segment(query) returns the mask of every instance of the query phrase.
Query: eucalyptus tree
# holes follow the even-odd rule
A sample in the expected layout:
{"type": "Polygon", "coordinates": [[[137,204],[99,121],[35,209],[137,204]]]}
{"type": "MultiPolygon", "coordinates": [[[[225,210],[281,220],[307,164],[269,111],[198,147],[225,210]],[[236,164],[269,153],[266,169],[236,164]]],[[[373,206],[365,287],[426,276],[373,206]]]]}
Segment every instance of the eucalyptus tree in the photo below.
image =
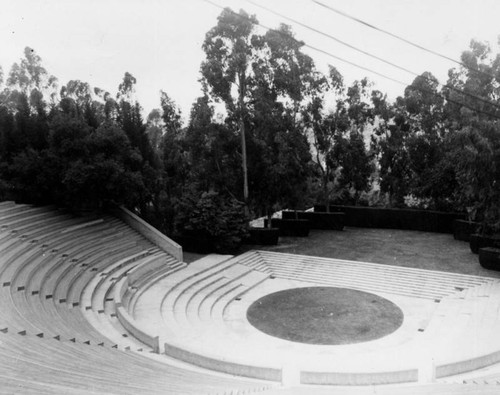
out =
{"type": "Polygon", "coordinates": [[[247,106],[250,94],[249,87],[252,82],[252,74],[251,65],[258,53],[252,42],[257,38],[254,32],[257,21],[255,17],[249,15],[242,9],[238,14],[226,7],[219,16],[217,25],[207,32],[203,46],[207,58],[201,65],[202,76],[206,81],[211,94],[217,99],[224,102],[228,115],[238,124],[241,141],[241,150],[243,177],[243,197],[246,204],[248,201],[249,191],[248,187],[246,123],[248,116],[247,106]]]}
{"type": "Polygon", "coordinates": [[[327,94],[316,95],[306,108],[304,112],[304,122],[309,129],[315,158],[314,163],[319,183],[319,198],[328,209],[329,203],[335,195],[345,198],[352,189],[354,202],[358,201],[361,192],[369,189],[369,179],[372,172],[371,159],[366,148],[364,136],[367,126],[373,122],[373,109],[369,102],[370,85],[367,79],[356,81],[350,86],[346,88],[342,75],[335,67],[330,66],[329,74],[326,78],[327,83],[323,92],[327,94]]]}
{"type": "Polygon", "coordinates": [[[323,81],[322,75],[316,71],[313,60],[302,52],[303,43],[296,39],[290,27],[282,24],[278,29],[268,31],[254,40],[255,47],[259,48],[260,56],[253,62],[253,73],[252,100],[249,105],[251,116],[251,147],[250,154],[253,158],[250,168],[250,178],[254,192],[252,198],[255,206],[261,209],[269,216],[272,212],[285,208],[295,209],[305,204],[308,193],[311,159],[310,149],[302,119],[302,111],[304,107],[321,88],[323,81]]]}
{"type": "Polygon", "coordinates": [[[7,80],[7,85],[10,92],[18,92],[27,96],[31,109],[39,112],[43,110],[47,104],[55,104],[57,97],[57,78],[49,74],[43,65],[41,57],[31,47],[25,47],[24,54],[19,63],[15,62],[10,69],[7,80]]]}
{"type": "Polygon", "coordinates": [[[461,60],[464,66],[449,70],[449,79],[444,93],[450,100],[446,103],[445,110],[450,121],[450,128],[454,129],[447,138],[449,162],[454,168],[457,184],[455,191],[457,202],[461,207],[469,212],[471,219],[483,221],[485,231],[500,232],[500,88],[500,53],[493,53],[488,44],[472,40],[469,49],[462,53],[461,60]],[[465,90],[467,94],[460,94],[458,90],[465,90]]]}

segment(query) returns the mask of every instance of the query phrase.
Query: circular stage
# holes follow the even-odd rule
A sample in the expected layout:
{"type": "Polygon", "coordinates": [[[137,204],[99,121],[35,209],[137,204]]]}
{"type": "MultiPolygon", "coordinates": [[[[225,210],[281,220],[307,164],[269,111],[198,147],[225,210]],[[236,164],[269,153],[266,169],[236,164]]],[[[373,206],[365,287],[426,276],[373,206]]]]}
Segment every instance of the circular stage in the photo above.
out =
{"type": "Polygon", "coordinates": [[[304,287],[288,289],[269,294],[255,301],[247,310],[247,319],[256,328],[269,335],[291,341],[309,344],[324,345],[340,345],[358,343],[377,339],[388,335],[398,329],[403,322],[404,316],[402,310],[393,302],[374,294],[352,289],[329,287],[304,287]]]}

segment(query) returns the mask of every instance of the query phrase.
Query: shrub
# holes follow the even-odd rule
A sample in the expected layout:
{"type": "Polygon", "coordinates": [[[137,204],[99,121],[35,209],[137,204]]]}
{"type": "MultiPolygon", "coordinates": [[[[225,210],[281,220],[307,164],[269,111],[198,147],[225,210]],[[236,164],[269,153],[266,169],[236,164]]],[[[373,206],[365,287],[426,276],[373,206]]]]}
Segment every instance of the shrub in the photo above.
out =
{"type": "Polygon", "coordinates": [[[203,240],[210,240],[213,246],[213,251],[220,253],[231,253],[237,250],[243,239],[247,236],[248,232],[247,218],[244,213],[244,207],[242,203],[231,197],[225,196],[213,191],[201,193],[201,196],[193,193],[184,196],[178,204],[177,210],[176,227],[181,236],[186,236],[203,240]]]}

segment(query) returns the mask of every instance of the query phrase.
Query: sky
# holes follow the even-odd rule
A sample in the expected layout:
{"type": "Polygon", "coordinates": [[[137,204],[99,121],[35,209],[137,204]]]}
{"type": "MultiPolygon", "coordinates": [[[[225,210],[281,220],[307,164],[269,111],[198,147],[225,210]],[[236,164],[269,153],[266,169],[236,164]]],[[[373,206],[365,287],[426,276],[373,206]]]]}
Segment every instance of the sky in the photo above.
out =
{"type": "MultiPolygon", "coordinates": [[[[165,91],[178,105],[186,120],[192,104],[200,94],[199,71],[204,54],[201,48],[206,32],[216,25],[221,10],[203,0],[2,0],[0,16],[0,63],[6,76],[13,63],[21,60],[25,46],[32,47],[42,59],[42,63],[49,73],[58,77],[60,87],[70,80],[78,79],[115,94],[125,72],[129,72],[137,79],[136,96],[146,115],[160,104],[160,90],[165,91]]],[[[455,59],[459,59],[461,52],[467,49],[472,38],[489,42],[494,53],[498,52],[500,0],[319,0],[376,26],[455,59]]],[[[253,1],[389,61],[419,74],[425,71],[431,71],[442,83],[446,83],[447,73],[455,64],[412,47],[327,10],[310,0],[253,0],[253,1]]],[[[222,6],[227,6],[237,11],[241,9],[255,15],[261,24],[275,28],[282,22],[291,25],[298,39],[340,57],[409,84],[414,76],[357,52],[317,33],[279,17],[244,0],[210,0],[222,6]]],[[[374,87],[386,93],[392,100],[403,93],[404,86],[306,48],[304,52],[312,56],[318,69],[327,72],[329,63],[336,67],[348,83],[367,77],[374,83],[374,87]]]]}

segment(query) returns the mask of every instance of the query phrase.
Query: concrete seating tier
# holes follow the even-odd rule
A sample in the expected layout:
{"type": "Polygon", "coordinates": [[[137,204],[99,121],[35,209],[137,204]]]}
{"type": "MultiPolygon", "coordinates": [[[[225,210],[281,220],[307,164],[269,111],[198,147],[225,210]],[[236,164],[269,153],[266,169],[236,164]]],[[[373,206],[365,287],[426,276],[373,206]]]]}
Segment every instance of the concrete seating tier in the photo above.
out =
{"type": "Polygon", "coordinates": [[[324,395],[329,395],[333,394],[338,395],[496,395],[499,389],[492,385],[476,384],[465,385],[456,383],[452,384],[432,383],[434,384],[409,384],[393,386],[377,386],[335,387],[332,392],[332,387],[321,388],[320,386],[310,387],[303,387],[272,389],[265,392],[266,395],[301,395],[305,394],[324,395]]]}
{"type": "Polygon", "coordinates": [[[0,381],[0,393],[90,394],[94,393],[127,394],[146,393],[157,394],[248,393],[267,389],[270,385],[257,381],[237,379],[169,365],[166,358],[149,354],[150,349],[131,337],[122,337],[127,332],[118,320],[113,298],[116,284],[129,279],[136,297],[153,283],[186,266],[155,246],[115,217],[75,217],[51,207],[35,207],[3,201],[0,205],[0,381]],[[94,317],[94,326],[89,316],[94,317]],[[141,352],[126,352],[134,349],[141,352]]]}
{"type": "Polygon", "coordinates": [[[8,240],[15,240],[16,238],[28,240],[32,241],[41,245],[44,245],[40,241],[40,237],[44,236],[44,239],[55,233],[63,230],[70,225],[80,224],[86,221],[84,218],[74,218],[68,215],[54,215],[54,217],[43,221],[41,223],[35,222],[26,224],[22,226],[16,226],[16,229],[10,229],[6,228],[4,231],[0,231],[0,242],[8,240]]]}
{"type": "Polygon", "coordinates": [[[135,254],[106,267],[104,271],[96,274],[87,285],[82,295],[82,305],[85,309],[84,314],[87,319],[98,330],[120,346],[127,347],[131,347],[138,350],[142,349],[151,350],[148,346],[132,338],[128,338],[127,331],[119,324],[118,320],[112,320],[111,315],[116,316],[115,310],[109,306],[113,300],[110,296],[114,284],[128,275],[126,274],[141,262],[150,263],[155,260],[160,259],[166,254],[155,248],[135,254]]]}
{"type": "Polygon", "coordinates": [[[137,301],[145,291],[155,283],[179,270],[183,269],[186,265],[182,262],[181,262],[170,256],[156,265],[146,265],[142,264],[135,268],[134,269],[128,279],[127,284],[128,286],[123,299],[123,303],[126,307],[128,311],[133,313],[137,301]]]}
{"type": "Polygon", "coordinates": [[[185,266],[185,265],[166,253],[153,248],[144,255],[131,256],[126,262],[118,262],[114,265],[106,267],[106,273],[98,273],[88,284],[82,296],[83,303],[86,307],[86,317],[96,328],[114,340],[120,346],[129,347],[133,350],[152,351],[158,352],[159,348],[156,336],[149,336],[130,324],[133,320],[128,311],[122,307],[122,300],[125,293],[130,292],[134,295],[139,294],[153,282],[165,277],[185,266]]]}
{"type": "Polygon", "coordinates": [[[496,374],[487,375],[483,376],[479,376],[473,379],[465,380],[464,383],[474,385],[481,384],[496,385],[500,385],[500,374],[496,372],[496,374]]]}
{"type": "Polygon", "coordinates": [[[439,299],[454,293],[458,290],[476,286],[489,281],[483,277],[457,274],[418,269],[353,261],[339,260],[305,256],[267,252],[259,252],[243,258],[242,263],[259,270],[264,266],[273,274],[279,277],[324,284],[328,280],[328,285],[341,287],[346,286],[354,289],[378,291],[419,298],[439,299]]]}
{"type": "MultiPolygon", "coordinates": [[[[458,382],[460,374],[493,366],[500,361],[500,341],[497,334],[500,330],[500,280],[356,262],[254,251],[236,257],[212,255],[186,266],[114,217],[76,217],[51,207],[42,208],[2,201],[0,207],[0,393],[90,394],[94,393],[127,394],[212,394],[275,393],[273,381],[292,385],[327,384],[371,385],[352,388],[338,387],[338,393],[419,394],[429,393],[484,394],[495,393],[498,376],[494,371],[458,382]],[[303,286],[328,286],[352,288],[384,297],[400,307],[405,316],[402,326],[391,334],[373,341],[339,346],[316,346],[291,342],[266,335],[250,325],[246,317],[247,308],[256,300],[270,293],[303,286]],[[433,377],[453,383],[418,385],[413,382],[433,381],[433,377]],[[411,383],[386,387],[383,383],[411,383]]],[[[318,395],[331,388],[304,386],[297,390],[318,395]]],[[[284,394],[293,394],[295,390],[279,389],[284,394]]]]}
{"type": "Polygon", "coordinates": [[[49,213],[53,211],[53,207],[40,207],[24,206],[20,208],[15,208],[7,213],[3,213],[2,217],[2,221],[0,226],[3,228],[11,228],[15,227],[15,224],[23,224],[28,221],[33,220],[37,220],[38,216],[49,213]]]}
{"type": "Polygon", "coordinates": [[[493,339],[495,331],[500,331],[500,281],[492,278],[462,275],[365,263],[325,259],[266,252],[252,251],[237,257],[220,259],[209,256],[159,281],[145,291],[135,304],[132,312],[135,325],[157,335],[167,355],[202,367],[245,376],[278,381],[291,374],[299,383],[347,385],[396,383],[422,381],[429,370],[437,380],[500,362],[500,340],[493,339]],[[252,327],[246,319],[246,311],[254,301],[270,293],[303,286],[328,286],[353,288],[379,295],[393,302],[403,310],[405,318],[402,326],[390,335],[369,342],[340,346],[316,346],[289,342],[269,336],[252,327]]]}
{"type": "MultiPolygon", "coordinates": [[[[11,280],[2,282],[6,284],[15,283],[15,287],[11,287],[12,295],[12,300],[5,296],[6,303],[13,302],[15,308],[10,310],[18,313],[11,315],[10,328],[24,332],[69,339],[79,338],[83,341],[91,341],[98,344],[103,342],[103,336],[92,328],[81,314],[70,311],[63,304],[67,299],[54,297],[56,285],[60,289],[64,289],[64,276],[79,259],[91,255],[93,250],[111,243],[113,239],[122,236],[122,230],[127,226],[112,218],[105,225],[103,220],[81,223],[77,221],[60,231],[57,236],[53,236],[49,244],[43,244],[41,249],[42,255],[37,258],[37,243],[30,243],[23,251],[22,246],[28,239],[23,238],[16,249],[11,251],[8,261],[4,258],[2,277],[11,280]],[[44,265],[34,265],[35,274],[24,271],[26,277],[31,276],[37,280],[29,284],[18,282],[16,276],[23,268],[30,267],[32,260],[44,265]],[[47,255],[47,261],[42,258],[50,246],[52,254],[47,255]],[[21,265],[8,264],[17,260],[11,258],[17,258],[21,265]],[[79,243],[75,243],[75,232],[77,232],[79,243]],[[26,295],[32,296],[27,300],[26,295]]],[[[47,239],[49,235],[45,234],[43,238],[47,239]]]]}
{"type": "Polygon", "coordinates": [[[2,388],[16,389],[10,393],[33,393],[76,394],[80,393],[133,394],[141,393],[156,394],[199,394],[202,387],[204,393],[247,393],[251,391],[268,389],[269,385],[248,381],[242,381],[187,371],[163,364],[135,353],[130,353],[104,347],[52,340],[5,334],[0,334],[0,373],[3,377],[2,388]]]}

